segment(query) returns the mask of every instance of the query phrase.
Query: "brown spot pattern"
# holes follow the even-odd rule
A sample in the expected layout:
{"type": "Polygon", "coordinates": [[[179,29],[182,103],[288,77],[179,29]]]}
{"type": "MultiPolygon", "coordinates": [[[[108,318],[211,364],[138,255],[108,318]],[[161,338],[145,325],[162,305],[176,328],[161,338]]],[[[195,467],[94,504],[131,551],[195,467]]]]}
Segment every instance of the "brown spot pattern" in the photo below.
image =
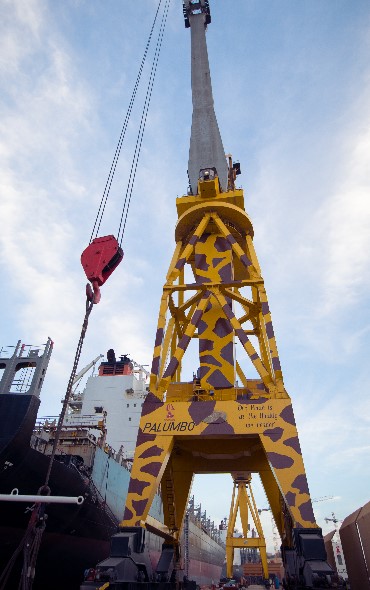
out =
{"type": "Polygon", "coordinates": [[[189,414],[192,420],[196,425],[200,424],[203,420],[205,418],[213,413],[216,403],[215,401],[204,401],[202,402],[194,402],[190,404],[189,409],[189,414]]]}
{"type": "Polygon", "coordinates": [[[273,369],[276,371],[281,370],[281,366],[280,361],[278,357],[273,357],[272,360],[273,369]]]}
{"type": "Polygon", "coordinates": [[[226,361],[230,363],[233,363],[234,359],[234,346],[233,342],[230,342],[224,346],[221,350],[220,354],[222,358],[226,361]]]}
{"type": "Polygon", "coordinates": [[[220,338],[222,338],[228,335],[232,332],[232,327],[231,327],[229,322],[224,318],[218,318],[214,327],[213,332],[220,338]]]}
{"type": "Polygon", "coordinates": [[[131,479],[129,485],[129,493],[135,493],[139,495],[141,495],[142,494],[144,489],[149,485],[151,485],[147,482],[138,480],[139,479],[131,479]]]}
{"type": "Polygon", "coordinates": [[[126,521],[127,520],[131,520],[133,517],[133,512],[127,507],[125,507],[124,513],[124,517],[122,518],[126,521]]]}
{"type": "Polygon", "coordinates": [[[225,252],[229,250],[230,250],[230,246],[227,241],[224,237],[218,236],[215,241],[215,245],[214,243],[215,249],[219,252],[225,252]]]}
{"type": "Polygon", "coordinates": [[[280,413],[281,418],[286,422],[295,426],[295,421],[292,407],[293,406],[289,405],[280,413]]]}
{"type": "Polygon", "coordinates": [[[144,459],[157,456],[161,456],[163,452],[163,449],[162,449],[156,445],[154,445],[144,451],[143,452],[140,456],[140,458],[144,459]]]}
{"type": "Polygon", "coordinates": [[[204,321],[205,320],[200,320],[198,324],[198,333],[199,335],[205,332],[208,326],[207,325],[204,321]]]}
{"type": "Polygon", "coordinates": [[[155,411],[164,405],[153,393],[149,391],[145,399],[142,407],[142,411],[141,415],[144,416],[149,414],[155,411]]]}
{"type": "Polygon", "coordinates": [[[177,262],[175,266],[175,267],[177,270],[181,270],[185,264],[186,263],[186,259],[184,258],[180,258],[177,262]]]}
{"type": "Polygon", "coordinates": [[[245,267],[249,267],[251,264],[251,262],[248,257],[244,254],[241,255],[240,259],[242,263],[245,267]]]}
{"type": "Polygon", "coordinates": [[[190,336],[186,335],[183,335],[178,344],[178,347],[181,349],[185,351],[191,339],[190,336]]]}
{"type": "Polygon", "coordinates": [[[228,264],[218,270],[221,281],[222,282],[226,283],[230,283],[232,280],[232,270],[231,265],[228,264]]]}
{"type": "Polygon", "coordinates": [[[199,352],[201,353],[207,351],[212,351],[214,347],[214,342],[211,340],[204,338],[206,339],[201,339],[199,345],[199,352]]]}
{"type": "Polygon", "coordinates": [[[315,521],[315,519],[312,507],[311,501],[309,500],[299,506],[299,511],[303,519],[309,521],[315,521]]]}
{"type": "Polygon", "coordinates": [[[286,440],[285,440],[283,444],[292,448],[299,454],[301,455],[301,450],[299,441],[298,437],[293,437],[286,440]]]}
{"type": "Polygon", "coordinates": [[[282,455],[278,453],[272,452],[268,452],[267,455],[270,462],[272,466],[276,469],[286,469],[291,467],[294,463],[293,459],[284,455],[282,455]]]}
{"type": "Polygon", "coordinates": [[[200,270],[207,271],[209,267],[209,265],[206,260],[206,255],[202,253],[198,253],[196,254],[195,255],[195,266],[197,270],[200,270]]]}
{"type": "Polygon", "coordinates": [[[269,312],[270,311],[269,308],[268,302],[263,302],[262,305],[262,313],[263,315],[267,315],[269,312]]]}
{"type": "Polygon", "coordinates": [[[292,492],[288,492],[285,497],[287,502],[290,507],[294,507],[295,505],[296,498],[296,494],[292,492]]]}
{"type": "Polygon", "coordinates": [[[211,280],[210,278],[199,275],[197,275],[196,279],[196,283],[198,284],[202,284],[211,282],[211,280]]]}
{"type": "Polygon", "coordinates": [[[280,440],[284,432],[282,428],[278,427],[271,429],[264,430],[263,434],[268,437],[274,442],[280,440]]]}
{"type": "Polygon", "coordinates": [[[202,311],[200,310],[196,310],[192,317],[191,324],[197,326],[202,316],[202,311]]]}
{"type": "Polygon", "coordinates": [[[223,365],[218,361],[211,355],[202,355],[200,359],[202,364],[207,364],[216,366],[220,367],[223,365]]]}
{"type": "Polygon", "coordinates": [[[156,477],[158,474],[163,463],[159,462],[152,462],[141,467],[141,471],[148,474],[154,476],[152,477],[156,477]]]}
{"type": "Polygon", "coordinates": [[[154,375],[158,375],[159,373],[160,361],[160,357],[158,356],[154,357],[153,358],[151,370],[151,373],[154,375]]]}
{"type": "Polygon", "coordinates": [[[162,344],[164,332],[163,328],[158,328],[156,333],[155,342],[155,346],[158,346],[162,344]]]}
{"type": "Polygon", "coordinates": [[[244,346],[249,342],[249,338],[248,337],[242,329],[237,329],[236,331],[236,335],[237,335],[242,345],[244,346]]]}
{"type": "Polygon", "coordinates": [[[132,501],[132,505],[135,510],[136,514],[136,516],[141,516],[143,513],[147,504],[148,500],[146,499],[144,500],[134,500],[132,501]]]}
{"type": "Polygon", "coordinates": [[[236,239],[231,235],[233,234],[228,234],[226,237],[227,240],[231,245],[236,243],[236,239]]]}
{"type": "Polygon", "coordinates": [[[139,428],[137,437],[136,446],[137,447],[147,442],[151,442],[155,440],[156,436],[155,434],[144,434],[141,428],[139,428]]]}
{"type": "Polygon", "coordinates": [[[233,386],[233,385],[217,368],[208,378],[208,383],[212,386],[217,389],[228,388],[233,386]]]}
{"type": "Polygon", "coordinates": [[[173,356],[165,371],[163,375],[163,378],[166,378],[170,376],[172,377],[176,370],[177,370],[179,363],[178,359],[174,357],[173,356]]]}
{"type": "Polygon", "coordinates": [[[292,488],[294,488],[298,489],[301,493],[305,493],[309,494],[307,479],[305,474],[300,474],[300,475],[296,477],[296,478],[292,484],[292,488]]]}
{"type": "Polygon", "coordinates": [[[218,423],[216,422],[208,425],[203,432],[204,435],[230,435],[234,434],[234,429],[229,423],[222,421],[224,422],[218,423]]]}

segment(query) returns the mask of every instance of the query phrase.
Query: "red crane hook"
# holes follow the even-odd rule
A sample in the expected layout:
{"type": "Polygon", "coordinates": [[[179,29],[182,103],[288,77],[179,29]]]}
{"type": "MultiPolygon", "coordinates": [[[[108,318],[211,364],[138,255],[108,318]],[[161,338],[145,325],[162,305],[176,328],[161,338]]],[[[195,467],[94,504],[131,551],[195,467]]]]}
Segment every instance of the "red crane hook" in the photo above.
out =
{"type": "Polygon", "coordinates": [[[106,281],[119,264],[123,258],[123,251],[115,237],[112,235],[95,238],[83,252],[81,256],[81,262],[88,280],[91,282],[92,290],[88,283],[86,290],[87,297],[91,302],[94,298],[94,303],[98,303],[101,299],[100,288],[106,281]]]}

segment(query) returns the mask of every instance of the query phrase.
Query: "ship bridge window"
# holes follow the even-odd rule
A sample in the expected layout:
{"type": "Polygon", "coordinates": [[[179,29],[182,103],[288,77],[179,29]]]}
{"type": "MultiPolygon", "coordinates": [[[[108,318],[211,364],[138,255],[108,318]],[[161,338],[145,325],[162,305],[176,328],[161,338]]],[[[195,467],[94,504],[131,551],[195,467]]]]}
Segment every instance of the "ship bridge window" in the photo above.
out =
{"type": "Polygon", "coordinates": [[[127,403],[127,408],[129,408],[129,403],[127,403]]]}
{"type": "Polygon", "coordinates": [[[103,407],[101,406],[96,406],[95,408],[94,406],[95,413],[103,413],[103,407]]]}

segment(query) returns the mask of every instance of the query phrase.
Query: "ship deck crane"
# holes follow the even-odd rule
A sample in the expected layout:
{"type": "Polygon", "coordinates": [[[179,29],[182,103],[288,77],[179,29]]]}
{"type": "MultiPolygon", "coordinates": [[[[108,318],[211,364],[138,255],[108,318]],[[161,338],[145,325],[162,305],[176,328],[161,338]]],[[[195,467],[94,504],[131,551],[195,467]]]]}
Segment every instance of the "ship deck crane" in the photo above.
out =
{"type": "Polygon", "coordinates": [[[94,359],[94,360],[89,363],[78,372],[75,376],[72,384],[75,385],[79,382],[86,373],[93,367],[94,367],[99,360],[105,356],[101,354],[94,359]]]}
{"type": "Polygon", "coordinates": [[[241,166],[226,158],[214,108],[205,30],[211,21],[209,0],[184,0],[185,25],[191,31],[191,73],[193,109],[188,168],[190,187],[188,193],[176,200],[178,218],[175,230],[175,248],[165,281],[160,305],[148,394],[143,405],[139,431],[121,530],[113,544],[121,544],[123,556],[118,567],[109,559],[98,566],[115,577],[114,588],[124,588],[129,581],[135,587],[141,579],[149,580],[153,576],[176,585],[179,574],[179,543],[194,474],[205,473],[228,473],[246,471],[260,475],[282,542],[286,587],[295,589],[318,586],[334,572],[327,563],[322,533],[315,521],[291,399],[285,388],[267,295],[253,242],[253,225],[246,211],[243,190],[236,188],[235,180],[241,166]],[[164,537],[163,551],[156,568],[152,571],[145,561],[145,528],[164,537]],[[192,381],[181,379],[182,360],[193,338],[199,343],[199,366],[192,381]],[[149,517],[149,510],[159,485],[162,491],[164,524],[149,517]],[[235,359],[235,339],[241,342],[243,358],[235,359]],[[193,273],[194,281],[188,282],[186,269],[193,273]],[[243,386],[236,385],[237,375],[243,386]]]}

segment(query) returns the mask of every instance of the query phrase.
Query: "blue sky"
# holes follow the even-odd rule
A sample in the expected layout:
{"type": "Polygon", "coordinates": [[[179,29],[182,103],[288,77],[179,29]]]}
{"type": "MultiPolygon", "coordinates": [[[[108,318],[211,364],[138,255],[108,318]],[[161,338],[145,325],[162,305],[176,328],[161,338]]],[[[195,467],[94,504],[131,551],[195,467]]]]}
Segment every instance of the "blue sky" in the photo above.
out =
{"type": "MultiPolygon", "coordinates": [[[[255,244],[267,289],[287,389],[292,398],[312,497],[335,496],[336,500],[314,504],[318,523],[329,530],[323,519],[333,511],[340,519],[369,500],[370,404],[369,400],[370,182],[370,9],[368,0],[211,0],[212,22],[207,34],[216,112],[225,149],[241,162],[246,207],[255,227],[255,244]]],[[[56,343],[42,395],[42,415],[58,414],[76,349],[83,313],[85,278],[78,259],[87,244],[158,1],[131,2],[114,0],[3,0],[0,9],[0,138],[1,344],[45,342],[49,334],[56,343]]],[[[103,289],[103,300],[93,311],[81,365],[112,347],[142,363],[150,363],[162,286],[174,246],[175,198],[185,193],[191,117],[190,64],[190,33],[184,27],[180,0],[172,0],[124,242],[125,260],[103,289]]],[[[101,234],[116,233],[140,116],[140,107],[135,108],[101,234]]],[[[194,492],[215,521],[228,514],[231,491],[230,476],[197,478],[194,492]]],[[[262,490],[257,490],[258,505],[267,505],[262,490]]]]}

